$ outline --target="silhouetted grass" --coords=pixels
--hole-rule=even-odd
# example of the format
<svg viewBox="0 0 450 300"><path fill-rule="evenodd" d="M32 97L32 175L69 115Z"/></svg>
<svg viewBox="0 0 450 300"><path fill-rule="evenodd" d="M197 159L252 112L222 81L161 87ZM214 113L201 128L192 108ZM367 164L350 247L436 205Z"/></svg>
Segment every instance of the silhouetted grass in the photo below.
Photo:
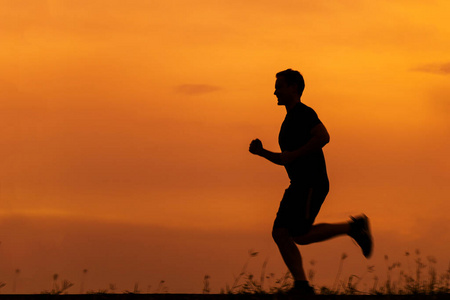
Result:
<svg viewBox="0 0 450 300"><path fill-rule="evenodd" d="M70 282L71 281L65 279L60 282L60 284L58 284L58 279L59 275L58 274L54 274L53 277L53 285L51 290L45 290L40 293L43 294L47 294L58 295L67 293L69 288L73 286L74 284Z"/></svg>
<svg viewBox="0 0 450 300"><path fill-rule="evenodd" d="M307 271L309 283L315 288L317 294L326 295L425 295L450 294L450 267L442 274L438 275L436 271L436 259L431 256L427 256L427 264L424 263L419 250L415 250L415 258L411 258L410 252L405 252L405 256L407 261L408 270L401 269L402 264L399 262L390 262L389 257L385 254L386 274L386 280L380 283L377 276L373 276L373 286L369 289L361 289L360 284L369 274L374 273L374 266L368 266L364 273L359 275L353 274L346 278L341 279L341 275L345 259L348 257L344 252L341 257L335 280L332 286L314 286L314 277L315 273L314 269L315 261L310 262L311 268ZM252 258L258 255L259 252L249 251L249 256L240 273L234 280L233 284L222 289L220 293L235 294L264 294L283 293L293 287L293 280L289 272L287 272L279 278L275 278L274 274L265 275L267 262L266 260L263 264L260 278L247 271L247 265ZM414 268L411 267L410 259L414 259ZM265 286L268 281L269 285Z"/></svg>
<svg viewBox="0 0 450 300"><path fill-rule="evenodd" d="M435 258L428 255L425 261L422 257L420 251L416 250L413 255L408 252L404 253L406 264L396 261L392 262L387 255L384 255L386 278L382 283L376 275L369 279L368 277L375 272L375 266L368 266L362 274L353 274L342 279L342 272L345 261L348 256L344 252L341 256L335 279L331 286L320 286L314 284L315 272L314 267L317 261L311 260L307 269L308 280L315 289L317 294L322 295L433 295L450 294L450 267L442 274L437 274L436 267L437 262ZM267 259L263 262L260 274L256 275L247 270L250 261L260 253L250 250L247 259L238 275L234 277L232 285L226 284L225 288L221 289L220 293L229 295L244 294L262 295L267 294L282 294L293 287L293 279L288 271L279 277L272 273L267 273ZM107 289L89 290L84 293L85 276L88 270L84 268L80 288L80 294L161 294L170 293L163 279L154 287L148 285L146 291L142 292L136 282L132 290L118 291L116 284L110 284ZM40 294L57 295L67 294L74 284L67 279L59 280L59 274L53 274L51 290L43 290ZM210 275L204 275L202 294L210 294ZM16 269L12 289L16 292L16 282L21 270ZM7 284L0 281L0 291ZM366 286L360 287L364 279Z"/></svg>

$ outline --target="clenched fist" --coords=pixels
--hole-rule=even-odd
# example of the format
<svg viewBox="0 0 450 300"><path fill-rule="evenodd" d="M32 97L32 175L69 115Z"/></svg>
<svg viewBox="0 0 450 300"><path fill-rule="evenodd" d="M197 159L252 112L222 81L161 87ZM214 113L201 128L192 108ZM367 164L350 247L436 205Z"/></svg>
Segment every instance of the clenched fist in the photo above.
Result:
<svg viewBox="0 0 450 300"><path fill-rule="evenodd" d="M259 139L255 139L250 143L249 150L252 154L258 155L262 153L263 147L262 143Z"/></svg>

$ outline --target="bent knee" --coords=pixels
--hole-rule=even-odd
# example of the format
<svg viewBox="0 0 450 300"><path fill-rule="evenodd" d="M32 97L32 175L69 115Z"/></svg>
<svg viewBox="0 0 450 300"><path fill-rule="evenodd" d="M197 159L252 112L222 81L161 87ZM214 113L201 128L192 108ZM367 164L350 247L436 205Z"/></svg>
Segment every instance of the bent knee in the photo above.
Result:
<svg viewBox="0 0 450 300"><path fill-rule="evenodd" d="M294 242L299 245L307 245L311 243L311 241L307 238L304 236L298 236L294 238Z"/></svg>
<svg viewBox="0 0 450 300"><path fill-rule="evenodd" d="M272 237L273 239L277 244L282 243L286 241L291 239L288 229L284 228L273 228L272 233Z"/></svg>

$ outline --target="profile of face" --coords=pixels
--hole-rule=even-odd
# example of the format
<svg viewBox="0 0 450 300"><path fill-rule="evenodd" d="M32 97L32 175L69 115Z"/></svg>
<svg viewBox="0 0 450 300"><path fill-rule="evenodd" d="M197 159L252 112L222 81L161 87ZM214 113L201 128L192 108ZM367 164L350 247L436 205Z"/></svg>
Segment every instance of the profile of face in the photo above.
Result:
<svg viewBox="0 0 450 300"><path fill-rule="evenodd" d="M283 76L279 76L276 80L275 87L274 95L277 97L278 101L277 105L286 105L290 103L291 101L295 100L295 97L297 93L297 86L295 85L288 85L285 80Z"/></svg>

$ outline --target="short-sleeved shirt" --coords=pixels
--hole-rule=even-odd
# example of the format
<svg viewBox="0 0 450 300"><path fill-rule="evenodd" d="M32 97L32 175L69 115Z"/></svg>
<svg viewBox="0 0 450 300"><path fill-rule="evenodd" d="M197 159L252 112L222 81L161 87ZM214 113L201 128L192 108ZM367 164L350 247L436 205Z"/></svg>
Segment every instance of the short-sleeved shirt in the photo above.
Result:
<svg viewBox="0 0 450 300"><path fill-rule="evenodd" d="M311 138L311 130L317 125L322 123L313 109L300 102L287 113L281 127L279 135L279 144L282 151L293 151L305 145ZM307 185L309 186L323 183L328 181L325 161L322 149L321 149L300 158L285 166L285 167L292 184Z"/></svg>

